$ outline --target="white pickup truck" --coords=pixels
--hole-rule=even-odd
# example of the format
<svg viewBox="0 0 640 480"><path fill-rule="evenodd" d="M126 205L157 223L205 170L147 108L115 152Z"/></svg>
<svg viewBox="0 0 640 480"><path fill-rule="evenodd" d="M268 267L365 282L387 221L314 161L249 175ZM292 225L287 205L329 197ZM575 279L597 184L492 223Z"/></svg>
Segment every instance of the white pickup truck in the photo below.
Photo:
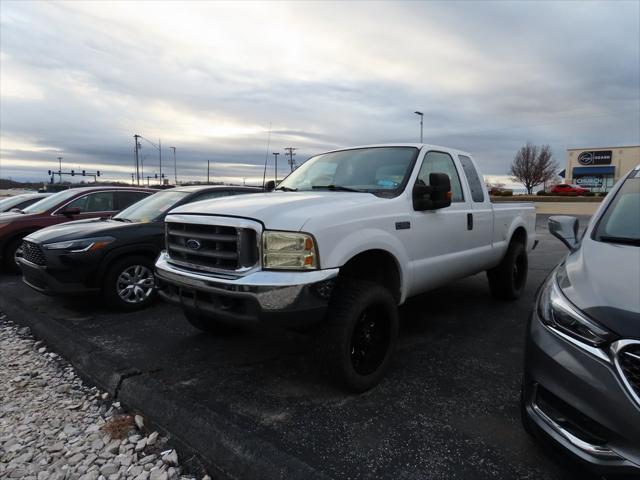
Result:
<svg viewBox="0 0 640 480"><path fill-rule="evenodd" d="M486 271L493 296L503 299L516 299L523 290L527 276L527 251L535 246L535 208L527 203L492 204L471 155L454 149L418 144L391 144L359 147L325 153L309 159L270 192L198 202L174 209L166 218L166 247L155 264L160 296L181 306L189 322L200 330L220 334L233 325L271 323L294 329L314 327L331 378L351 391L363 391L374 387L382 378L396 343L398 328L398 307L408 298L460 278Z"/></svg>

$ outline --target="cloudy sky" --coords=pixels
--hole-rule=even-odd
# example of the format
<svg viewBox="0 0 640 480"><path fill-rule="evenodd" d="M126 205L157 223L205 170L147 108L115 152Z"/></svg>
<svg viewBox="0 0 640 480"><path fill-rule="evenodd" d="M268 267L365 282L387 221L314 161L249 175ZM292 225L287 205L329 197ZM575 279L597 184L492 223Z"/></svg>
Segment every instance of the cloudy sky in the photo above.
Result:
<svg viewBox="0 0 640 480"><path fill-rule="evenodd" d="M165 171L173 164L169 146L176 146L179 180L203 179L210 159L215 180L260 182L271 124L270 153L297 146L298 162L324 150L369 143L418 141L420 124L414 110L425 112L424 141L472 151L488 175L505 175L517 148L527 141L550 144L559 163L564 164L566 147L640 144L640 1L582 2L364 2L210 2L18 2L0 1L0 176L45 181L47 169L57 167L56 157L63 156L63 168L100 169L109 179L129 179L133 168L134 132L156 143L161 138ZM151 144L142 141L145 174L158 173L158 153ZM280 172L286 168L280 155ZM273 175L272 155L268 174Z"/></svg>

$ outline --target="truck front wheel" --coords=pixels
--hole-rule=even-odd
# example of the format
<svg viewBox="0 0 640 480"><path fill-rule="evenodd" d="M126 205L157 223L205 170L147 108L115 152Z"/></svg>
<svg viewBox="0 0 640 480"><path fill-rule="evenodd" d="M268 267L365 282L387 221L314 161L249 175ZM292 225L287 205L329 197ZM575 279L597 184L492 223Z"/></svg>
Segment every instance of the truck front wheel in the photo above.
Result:
<svg viewBox="0 0 640 480"><path fill-rule="evenodd" d="M396 344L398 332L398 309L395 301L387 289L375 283L356 280L348 280L338 285L330 301L322 343L325 358L331 378L342 387L354 392L361 392L371 389L379 383L387 368Z"/></svg>
<svg viewBox="0 0 640 480"><path fill-rule="evenodd" d="M519 242L511 242L505 255L500 264L496 267L487 271L487 275L491 292L494 297L498 299L513 300L519 298L526 284L528 268L528 260L526 250L523 244Z"/></svg>

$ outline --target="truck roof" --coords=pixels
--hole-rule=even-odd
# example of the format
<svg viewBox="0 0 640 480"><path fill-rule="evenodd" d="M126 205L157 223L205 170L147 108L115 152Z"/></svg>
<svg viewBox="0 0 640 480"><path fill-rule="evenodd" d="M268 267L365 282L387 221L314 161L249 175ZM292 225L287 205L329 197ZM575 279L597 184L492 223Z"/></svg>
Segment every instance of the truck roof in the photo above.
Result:
<svg viewBox="0 0 640 480"><path fill-rule="evenodd" d="M343 148L338 148L324 153L329 153L333 152L357 149L368 148L393 147L412 147L420 149L426 146L428 149L439 150L452 151L460 155L472 156L470 153L450 147L441 146L423 143L382 143L380 144L371 144L347 147Z"/></svg>

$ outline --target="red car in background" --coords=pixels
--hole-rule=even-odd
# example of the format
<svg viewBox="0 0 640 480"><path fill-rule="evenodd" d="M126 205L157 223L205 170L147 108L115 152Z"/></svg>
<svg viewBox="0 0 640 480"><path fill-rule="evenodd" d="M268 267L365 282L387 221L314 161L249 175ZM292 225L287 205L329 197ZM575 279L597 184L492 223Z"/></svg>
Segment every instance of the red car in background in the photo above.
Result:
<svg viewBox="0 0 640 480"><path fill-rule="evenodd" d="M568 193L575 193L579 195L584 195L591 190L572 184L558 184L551 188L551 193L557 194Z"/></svg>
<svg viewBox="0 0 640 480"><path fill-rule="evenodd" d="M23 237L42 228L74 220L79 220L98 217L109 217L147 196L158 191L153 189L133 187L87 187L64 190L54 194L19 211L0 214L0 260L4 265L5 269L11 270L15 269L15 256Z"/></svg>

